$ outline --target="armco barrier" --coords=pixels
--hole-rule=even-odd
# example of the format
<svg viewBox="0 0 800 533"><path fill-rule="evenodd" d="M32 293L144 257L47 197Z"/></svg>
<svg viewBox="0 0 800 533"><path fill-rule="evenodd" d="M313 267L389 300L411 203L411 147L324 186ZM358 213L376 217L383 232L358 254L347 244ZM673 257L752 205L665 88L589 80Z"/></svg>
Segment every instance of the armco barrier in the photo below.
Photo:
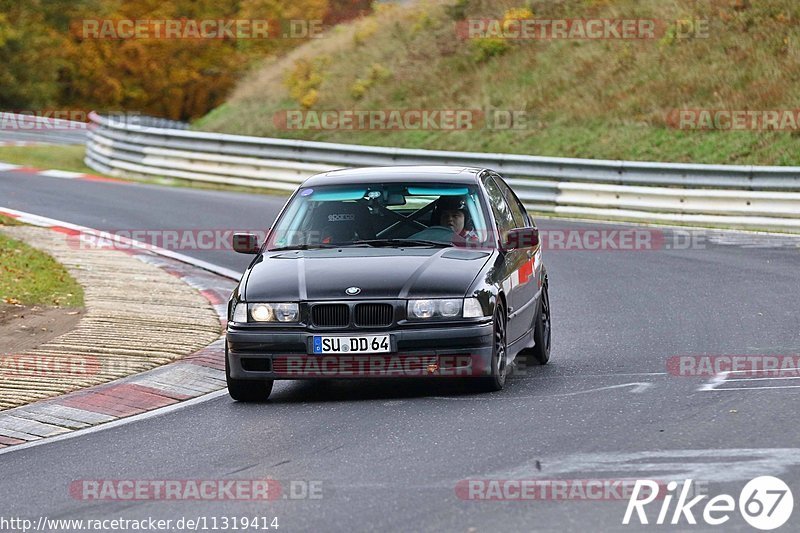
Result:
<svg viewBox="0 0 800 533"><path fill-rule="evenodd" d="M305 178L316 173L343 167L423 164L438 165L451 164L492 168L503 173L530 211L592 218L796 232L800 231L800 167L771 167L654 163L541 157L507 154L457 152L380 147L243 136L147 126L145 121L122 121L92 113L85 162L94 169L114 176L128 177L159 176L292 191Z"/></svg>

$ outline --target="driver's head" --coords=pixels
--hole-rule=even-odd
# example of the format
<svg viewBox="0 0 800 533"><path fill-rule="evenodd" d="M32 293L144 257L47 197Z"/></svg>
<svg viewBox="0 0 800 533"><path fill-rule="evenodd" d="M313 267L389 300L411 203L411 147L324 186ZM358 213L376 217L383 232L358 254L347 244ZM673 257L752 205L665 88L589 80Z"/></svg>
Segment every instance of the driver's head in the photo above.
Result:
<svg viewBox="0 0 800 533"><path fill-rule="evenodd" d="M439 212L439 221L440 225L450 228L454 233L459 234L464 230L468 216L468 212L465 203L464 198L460 196L446 196L439 199L437 207Z"/></svg>

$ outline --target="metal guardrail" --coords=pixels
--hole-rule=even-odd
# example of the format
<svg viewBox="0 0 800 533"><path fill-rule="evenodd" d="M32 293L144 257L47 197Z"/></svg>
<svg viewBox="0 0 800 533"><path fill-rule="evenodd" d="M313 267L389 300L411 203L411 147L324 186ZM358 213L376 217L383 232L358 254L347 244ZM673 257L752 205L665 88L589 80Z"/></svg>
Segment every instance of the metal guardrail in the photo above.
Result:
<svg viewBox="0 0 800 533"><path fill-rule="evenodd" d="M144 115L140 115L136 113L120 113L118 114L106 115L106 119L118 125L125 125L166 129L188 130L190 125L186 122L179 121L158 117Z"/></svg>
<svg viewBox="0 0 800 533"><path fill-rule="evenodd" d="M146 122L115 121L92 113L90 118L94 125L88 134L86 164L100 172L127 177L157 176L286 190L292 190L305 178L316 173L342 167L425 164L434 165L462 165L493 168L503 174L529 209L536 212L592 218L800 232L800 168L656 163L559 158L518 155L407 149L243 136L149 126Z"/></svg>

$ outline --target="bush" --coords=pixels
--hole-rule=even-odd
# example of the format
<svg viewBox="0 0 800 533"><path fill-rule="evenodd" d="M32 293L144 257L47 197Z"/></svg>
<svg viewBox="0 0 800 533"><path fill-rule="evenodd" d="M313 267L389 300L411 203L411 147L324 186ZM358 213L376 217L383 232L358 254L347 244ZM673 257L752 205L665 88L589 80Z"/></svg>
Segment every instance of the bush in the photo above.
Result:
<svg viewBox="0 0 800 533"><path fill-rule="evenodd" d="M391 77L391 71L377 63L372 63L365 78L358 78L351 87L351 94L353 98L357 100L361 99L372 86L376 83L382 81Z"/></svg>
<svg viewBox="0 0 800 533"><path fill-rule="evenodd" d="M475 61L480 63L487 60L492 57L501 55L507 51L510 47L509 43L506 39L498 38L477 38L470 41L470 47Z"/></svg>
<svg viewBox="0 0 800 533"><path fill-rule="evenodd" d="M285 81L290 97L306 109L312 107L319 100L319 93L318 89L324 80L324 69L327 65L329 60L326 56L320 56L312 62L306 59L300 59L295 62L293 68L286 77Z"/></svg>

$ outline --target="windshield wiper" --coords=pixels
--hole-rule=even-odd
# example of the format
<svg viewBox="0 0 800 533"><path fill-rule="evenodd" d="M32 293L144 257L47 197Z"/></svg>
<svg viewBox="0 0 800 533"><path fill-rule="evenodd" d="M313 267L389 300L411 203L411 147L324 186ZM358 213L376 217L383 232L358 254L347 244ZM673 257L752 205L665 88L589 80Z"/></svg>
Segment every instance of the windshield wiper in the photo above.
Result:
<svg viewBox="0 0 800 533"><path fill-rule="evenodd" d="M386 239L373 239L357 240L347 243L325 244L321 243L317 244L310 244L296 245L273 248L268 250L270 252L280 251L303 250L341 248L355 246L370 246L374 247L389 246L424 246L449 247L453 244L439 241L405 238L388 238Z"/></svg>
<svg viewBox="0 0 800 533"><path fill-rule="evenodd" d="M448 247L453 244L440 241L424 240L425 239L402 238L386 238L384 239L377 239L357 240L350 243L354 245L364 244L377 247L382 246L402 245L411 246L425 246Z"/></svg>
<svg viewBox="0 0 800 533"><path fill-rule="evenodd" d="M286 246L273 248L267 250L270 252L278 251L301 250L324 249L333 248L337 248L341 246L329 244L321 244L307 244Z"/></svg>

